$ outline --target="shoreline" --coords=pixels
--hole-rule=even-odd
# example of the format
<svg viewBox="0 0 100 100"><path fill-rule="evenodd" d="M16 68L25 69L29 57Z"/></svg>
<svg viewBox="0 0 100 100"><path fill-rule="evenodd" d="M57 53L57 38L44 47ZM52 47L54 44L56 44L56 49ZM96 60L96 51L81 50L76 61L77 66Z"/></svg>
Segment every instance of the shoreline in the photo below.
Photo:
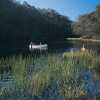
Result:
<svg viewBox="0 0 100 100"><path fill-rule="evenodd" d="M79 41L92 42L100 42L100 40L93 39L89 39L77 38L66 38L67 40L72 41Z"/></svg>

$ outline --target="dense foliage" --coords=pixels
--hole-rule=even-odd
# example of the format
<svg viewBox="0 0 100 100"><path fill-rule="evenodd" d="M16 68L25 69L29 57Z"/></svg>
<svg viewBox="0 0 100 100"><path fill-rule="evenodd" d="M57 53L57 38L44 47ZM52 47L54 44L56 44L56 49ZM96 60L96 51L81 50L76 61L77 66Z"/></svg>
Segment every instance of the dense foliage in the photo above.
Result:
<svg viewBox="0 0 100 100"><path fill-rule="evenodd" d="M91 36L94 35L100 35L100 5L97 5L96 9L97 10L93 12L88 14L83 15L79 17L78 21L73 24L73 29L74 33L78 34Z"/></svg>
<svg viewBox="0 0 100 100"><path fill-rule="evenodd" d="M48 42L48 41L57 39L65 37L67 33L71 33L71 21L65 16L60 15L60 14L53 10L49 9L42 9L36 8L32 6L31 6L25 2L22 5L14 0L0 0L0 43L2 43L6 45L13 46L17 47L17 45L20 46L18 45L22 46L28 43L33 40L34 41L44 41L44 40Z"/></svg>

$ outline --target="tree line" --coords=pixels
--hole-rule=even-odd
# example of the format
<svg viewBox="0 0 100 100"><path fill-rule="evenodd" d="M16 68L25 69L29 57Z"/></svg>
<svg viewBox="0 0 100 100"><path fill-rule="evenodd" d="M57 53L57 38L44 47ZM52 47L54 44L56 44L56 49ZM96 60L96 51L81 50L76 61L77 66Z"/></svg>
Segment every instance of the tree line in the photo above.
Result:
<svg viewBox="0 0 100 100"><path fill-rule="evenodd" d="M14 0L0 0L0 43L1 47L5 46L14 47L25 47L25 45L28 45L30 41L40 42L41 41L45 42L49 42L61 39L63 39L69 36L75 36L77 35L82 36L86 35L84 36L100 35L100 5L97 5L96 10L96 11L86 14L79 16L79 17L78 21L74 22L72 21L66 16L60 14L54 10L52 9L45 9L35 8L34 6L30 6L27 2L25 2L22 4L19 3Z"/></svg>
<svg viewBox="0 0 100 100"><path fill-rule="evenodd" d="M92 36L99 36L100 34L100 5L97 5L96 7L96 11L86 14L79 16L79 18L77 22L75 22L72 24L73 28L73 33L76 34L80 34L82 36L86 36L88 38L92 38Z"/></svg>
<svg viewBox="0 0 100 100"><path fill-rule="evenodd" d="M72 22L68 17L60 15L59 13L54 10L50 9L43 9L35 8L34 6L30 6L27 2L25 2L22 4L19 3L13 0L0 0L0 43L11 46L11 47L13 46L17 47L21 46L25 46L27 44L31 41L37 41L35 42L42 41L49 42L49 41L57 39L66 37L66 34L70 34L71 32L71 24Z"/></svg>

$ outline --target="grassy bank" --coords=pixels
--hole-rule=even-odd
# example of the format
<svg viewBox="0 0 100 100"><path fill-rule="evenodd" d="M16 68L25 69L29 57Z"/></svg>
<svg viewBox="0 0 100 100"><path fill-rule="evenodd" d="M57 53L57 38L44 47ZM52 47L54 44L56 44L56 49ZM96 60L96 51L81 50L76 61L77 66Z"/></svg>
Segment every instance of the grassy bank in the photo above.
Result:
<svg viewBox="0 0 100 100"><path fill-rule="evenodd" d="M87 92L83 87L84 79L80 77L82 71L89 71L99 73L98 76L95 77L95 80L99 78L100 70L99 66L100 64L100 60L99 62L100 56L93 52L92 51L88 52L81 52L77 51L79 52L65 52L62 56L58 54L48 54L48 56L40 56L39 58L30 56L24 57L21 56L5 58L0 59L0 70L2 70L4 66L2 68L2 65L6 65L11 67L11 73L10 71L12 77L12 81L8 82L9 83L4 86L0 87L0 98L3 100L31 100L30 98L34 98L33 97L36 99L32 99L33 100L77 100L85 99L86 100L90 99L92 100L89 96Z"/></svg>

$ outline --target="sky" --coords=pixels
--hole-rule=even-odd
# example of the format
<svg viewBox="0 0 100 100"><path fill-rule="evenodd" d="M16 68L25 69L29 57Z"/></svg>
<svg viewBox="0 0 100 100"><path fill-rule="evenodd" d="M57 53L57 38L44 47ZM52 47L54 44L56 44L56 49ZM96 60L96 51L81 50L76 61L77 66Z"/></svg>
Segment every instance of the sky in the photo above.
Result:
<svg viewBox="0 0 100 100"><path fill-rule="evenodd" d="M76 20L79 18L77 17L83 14L88 13L89 13L96 10L96 5L99 4L100 4L100 0L16 0L19 1L22 3L23 1L27 1L30 5L35 6L37 8L50 8L55 10L61 14L67 16L72 20Z"/></svg>

